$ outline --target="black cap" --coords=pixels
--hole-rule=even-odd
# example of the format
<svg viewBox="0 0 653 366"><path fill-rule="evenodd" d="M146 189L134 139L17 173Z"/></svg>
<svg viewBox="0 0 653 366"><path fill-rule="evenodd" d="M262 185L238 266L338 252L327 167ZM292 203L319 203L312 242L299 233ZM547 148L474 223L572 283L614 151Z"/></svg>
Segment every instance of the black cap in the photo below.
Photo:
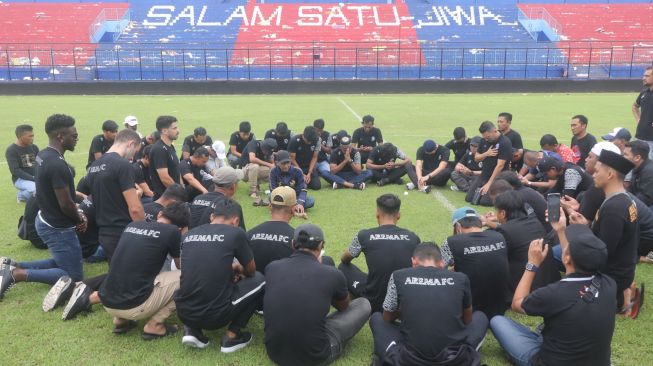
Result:
<svg viewBox="0 0 653 366"><path fill-rule="evenodd" d="M287 124L284 122L282 121L277 123L275 130L278 135L284 137L288 135L290 131L289 130Z"/></svg>
<svg viewBox="0 0 653 366"><path fill-rule="evenodd" d="M284 163L290 162L291 159L290 156L289 152L285 150L279 150L275 155L275 162Z"/></svg>
<svg viewBox="0 0 653 366"><path fill-rule="evenodd" d="M297 227L294 232L293 239L293 244L295 248L300 248L315 249L319 246L320 242L324 242L324 234L320 227L316 225L312 224L304 224Z"/></svg>
<svg viewBox="0 0 653 366"><path fill-rule="evenodd" d="M633 163L619 154L608 150L602 150L598 160L602 163L612 168L625 175L629 173L634 167Z"/></svg>
<svg viewBox="0 0 653 366"><path fill-rule="evenodd" d="M340 141L340 146L346 147L344 146L349 146L351 142L351 138L349 136L345 135L346 136L342 136L339 141Z"/></svg>
<svg viewBox="0 0 653 366"><path fill-rule="evenodd" d="M273 152L277 149L278 145L276 140L272 138L267 138L262 141L260 145L261 149L265 154L269 154Z"/></svg>
<svg viewBox="0 0 653 366"><path fill-rule="evenodd" d="M540 172L544 173L548 172L551 168L555 168L560 169L564 167L564 163L557 159L552 157L545 157L541 160L540 160L537 167Z"/></svg>
<svg viewBox="0 0 653 366"><path fill-rule="evenodd" d="M473 136L470 141L470 145L472 145L479 146L481 142L482 138L479 136Z"/></svg>
<svg viewBox="0 0 653 366"><path fill-rule="evenodd" d="M592 231L588 226L579 224L568 225L565 231L566 236L569 243L569 251L573 264L579 272L592 273L597 272L605 266L608 254L606 244L600 239L594 235Z"/></svg>

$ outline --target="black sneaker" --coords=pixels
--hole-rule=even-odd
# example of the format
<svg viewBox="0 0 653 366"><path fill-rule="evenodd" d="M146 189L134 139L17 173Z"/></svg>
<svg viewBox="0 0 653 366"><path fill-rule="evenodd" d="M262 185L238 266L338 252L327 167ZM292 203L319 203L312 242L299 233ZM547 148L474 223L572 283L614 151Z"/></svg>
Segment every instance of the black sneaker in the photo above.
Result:
<svg viewBox="0 0 653 366"><path fill-rule="evenodd" d="M91 311L90 297L92 290L85 284L80 282L75 288L63 312L62 316L62 320L69 320L74 318L83 311Z"/></svg>
<svg viewBox="0 0 653 366"><path fill-rule="evenodd" d="M231 339L226 335L223 336L221 342L221 353L231 353L239 350L247 346L253 339L253 335L248 332L242 331L238 333L237 338Z"/></svg>
<svg viewBox="0 0 653 366"><path fill-rule="evenodd" d="M383 178L377 181L377 185L380 186L380 187L385 185L389 183L389 180L387 178Z"/></svg>
<svg viewBox="0 0 653 366"><path fill-rule="evenodd" d="M354 188L360 190L364 190L366 187L365 183L363 182L359 183L356 183L354 186Z"/></svg>
<svg viewBox="0 0 653 366"><path fill-rule="evenodd" d="M42 308L44 312L48 312L52 310L61 305L69 299L72 294L74 290L74 284L72 280L69 276L62 276L51 288L45 297L42 304Z"/></svg>
<svg viewBox="0 0 653 366"><path fill-rule="evenodd" d="M182 345L193 348L197 348L201 349L206 348L209 344L209 338L204 335L201 329L194 329L184 325L184 334L182 338Z"/></svg>
<svg viewBox="0 0 653 366"><path fill-rule="evenodd" d="M0 257L0 264L3 263L4 263L12 267L17 267L17 262L12 259L8 257Z"/></svg>
<svg viewBox="0 0 653 366"><path fill-rule="evenodd" d="M422 191L427 194L429 194L431 192L432 188L430 185L427 185L427 187L426 185Z"/></svg>
<svg viewBox="0 0 653 366"><path fill-rule="evenodd" d="M5 292L12 287L15 281L12 275L12 268L9 263L4 262L0 262L0 300L4 297Z"/></svg>

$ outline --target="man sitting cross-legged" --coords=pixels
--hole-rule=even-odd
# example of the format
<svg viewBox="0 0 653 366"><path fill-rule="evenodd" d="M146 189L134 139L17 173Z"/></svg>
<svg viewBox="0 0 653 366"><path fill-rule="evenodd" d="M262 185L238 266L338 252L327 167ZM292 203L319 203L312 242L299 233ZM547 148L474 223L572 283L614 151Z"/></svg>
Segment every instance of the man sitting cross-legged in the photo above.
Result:
<svg viewBox="0 0 653 366"><path fill-rule="evenodd" d="M380 360L382 365L411 365L415 366L438 365L447 359L449 351L455 346L459 354L458 362L464 351L467 359L455 365L472 365L474 360L478 361L479 356L471 347L478 348L482 342L488 327L488 319L481 311L473 311L469 278L464 273L447 271L439 249L434 243L424 243L417 246L412 257L412 267L395 271L391 275L383 307L383 313L378 312L373 314L370 320L370 325L374 339L374 353ZM401 319L400 325L395 323L395 319Z"/></svg>

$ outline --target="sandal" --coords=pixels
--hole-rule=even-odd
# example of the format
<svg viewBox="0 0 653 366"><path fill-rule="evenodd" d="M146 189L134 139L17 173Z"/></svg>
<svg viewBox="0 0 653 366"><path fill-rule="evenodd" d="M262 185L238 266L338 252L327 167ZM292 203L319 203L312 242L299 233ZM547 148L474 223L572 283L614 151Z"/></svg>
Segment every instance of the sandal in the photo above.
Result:
<svg viewBox="0 0 653 366"><path fill-rule="evenodd" d="M643 305L644 299L645 284L643 283L642 283L639 289L636 289L634 298L631 300L633 305L631 310L630 317L633 320L637 318L640 312Z"/></svg>
<svg viewBox="0 0 653 366"><path fill-rule="evenodd" d="M119 325L114 325L114 327L112 331L113 334L124 334L135 328L138 324L138 322L133 320L130 320L126 322Z"/></svg>
<svg viewBox="0 0 653 366"><path fill-rule="evenodd" d="M149 341L159 339L177 333L178 330L176 326L165 324L166 333L162 334L162 335L144 332L143 332L142 336L143 340Z"/></svg>

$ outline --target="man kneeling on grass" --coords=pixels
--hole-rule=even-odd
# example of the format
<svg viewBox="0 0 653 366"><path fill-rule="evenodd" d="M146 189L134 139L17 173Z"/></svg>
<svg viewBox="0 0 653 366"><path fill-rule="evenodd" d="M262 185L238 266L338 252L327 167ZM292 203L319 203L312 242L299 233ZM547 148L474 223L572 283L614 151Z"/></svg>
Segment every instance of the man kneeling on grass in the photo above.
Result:
<svg viewBox="0 0 653 366"><path fill-rule="evenodd" d="M611 364L611 341L614 330L617 286L612 278L599 272L600 268L605 267L608 255L607 246L601 239L597 238L587 226L575 224L565 228L565 216L561 209L560 220L552 224L558 233L563 251L562 257L567 277L557 282L530 292L532 284L539 266L545 258L548 251L548 245L544 245L542 240L534 240L529 247L528 263L513 298L512 309L516 312L533 316L542 316L544 320L544 330L539 334L505 316L496 316L491 319L490 326L496 338L512 360L517 366L542 365L573 366L580 365L607 366Z"/></svg>

